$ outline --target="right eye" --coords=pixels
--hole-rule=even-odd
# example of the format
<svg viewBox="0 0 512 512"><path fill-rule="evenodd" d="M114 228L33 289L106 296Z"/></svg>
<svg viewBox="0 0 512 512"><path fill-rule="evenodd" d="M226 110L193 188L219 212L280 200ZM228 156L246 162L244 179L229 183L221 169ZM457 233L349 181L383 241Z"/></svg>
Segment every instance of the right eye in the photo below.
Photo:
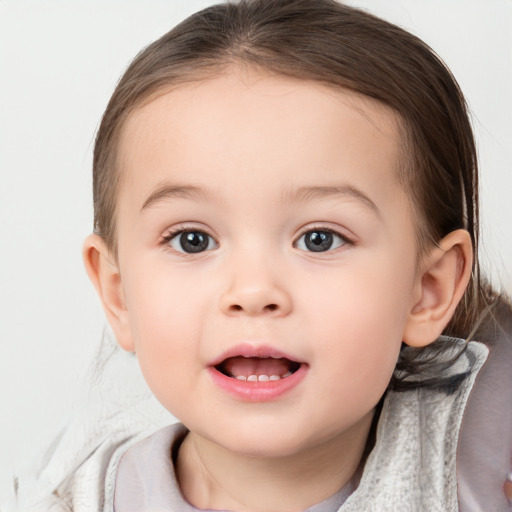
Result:
<svg viewBox="0 0 512 512"><path fill-rule="evenodd" d="M164 242L174 250L181 253L194 254L214 249L218 247L217 242L209 235L203 231L197 230L182 230L176 233L172 233L165 238Z"/></svg>
<svg viewBox="0 0 512 512"><path fill-rule="evenodd" d="M301 235L294 245L299 249L305 251L317 253L331 251L343 246L351 243L346 237L331 229L322 228L318 229L310 229Z"/></svg>

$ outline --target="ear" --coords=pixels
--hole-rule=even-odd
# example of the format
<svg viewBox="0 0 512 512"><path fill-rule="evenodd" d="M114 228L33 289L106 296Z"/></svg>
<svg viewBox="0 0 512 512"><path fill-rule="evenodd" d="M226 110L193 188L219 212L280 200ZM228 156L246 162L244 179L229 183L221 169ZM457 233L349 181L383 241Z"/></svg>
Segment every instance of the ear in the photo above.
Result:
<svg viewBox="0 0 512 512"><path fill-rule="evenodd" d="M468 284L472 270L473 253L470 235L466 230L460 229L450 233L435 247L428 254L418 276L416 297L420 297L411 309L404 332L403 341L410 346L421 347L428 345L437 339L452 317L457 305L461 299Z"/></svg>
<svg viewBox="0 0 512 512"><path fill-rule="evenodd" d="M102 303L107 319L113 330L120 346L125 350L133 352L135 351L122 285L120 272L117 262L107 247L103 238L94 234L86 238L83 247L83 257L87 273L97 292Z"/></svg>

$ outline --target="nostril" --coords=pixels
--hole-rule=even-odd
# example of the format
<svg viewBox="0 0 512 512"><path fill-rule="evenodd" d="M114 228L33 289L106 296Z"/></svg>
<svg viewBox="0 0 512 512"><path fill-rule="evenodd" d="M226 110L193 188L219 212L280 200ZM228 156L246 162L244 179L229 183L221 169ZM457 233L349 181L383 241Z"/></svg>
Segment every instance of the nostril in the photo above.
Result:
<svg viewBox="0 0 512 512"><path fill-rule="evenodd" d="M279 305L273 303L266 305L263 309L263 311L273 312L279 309ZM228 308L233 312L239 312L244 311L244 307L238 304L233 304Z"/></svg>

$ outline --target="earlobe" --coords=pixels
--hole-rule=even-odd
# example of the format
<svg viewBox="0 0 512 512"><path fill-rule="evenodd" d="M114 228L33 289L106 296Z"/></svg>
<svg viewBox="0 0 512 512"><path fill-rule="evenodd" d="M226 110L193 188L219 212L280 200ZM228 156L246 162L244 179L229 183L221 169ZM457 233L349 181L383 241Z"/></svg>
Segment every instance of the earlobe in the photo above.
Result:
<svg viewBox="0 0 512 512"><path fill-rule="evenodd" d="M98 294L103 306L108 321L112 328L121 347L125 350L135 352L122 286L121 277L118 265L108 248L103 238L94 234L86 238L83 247L83 257L86 271Z"/></svg>
<svg viewBox="0 0 512 512"><path fill-rule="evenodd" d="M417 285L419 289L418 293L419 299L413 304L404 330L403 341L410 346L421 347L428 345L437 339L452 317L458 304L462 297L470 279L472 269L473 253L470 235L466 230L461 229L452 232L442 239L437 246L432 248L430 252L424 260L424 264L418 277Z"/></svg>

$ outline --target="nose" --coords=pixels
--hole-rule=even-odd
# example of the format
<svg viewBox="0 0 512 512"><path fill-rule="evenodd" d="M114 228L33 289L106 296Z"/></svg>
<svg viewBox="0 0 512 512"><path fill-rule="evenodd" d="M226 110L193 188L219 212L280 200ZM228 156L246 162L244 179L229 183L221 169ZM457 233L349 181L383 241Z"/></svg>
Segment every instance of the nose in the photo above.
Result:
<svg viewBox="0 0 512 512"><path fill-rule="evenodd" d="M276 271L265 268L261 261L257 265L246 262L242 265L231 266L229 284L220 298L220 308L225 314L233 316L243 315L252 316L269 315L275 317L280 317L288 315L293 307L290 295L285 289L282 278L278 279Z"/></svg>

